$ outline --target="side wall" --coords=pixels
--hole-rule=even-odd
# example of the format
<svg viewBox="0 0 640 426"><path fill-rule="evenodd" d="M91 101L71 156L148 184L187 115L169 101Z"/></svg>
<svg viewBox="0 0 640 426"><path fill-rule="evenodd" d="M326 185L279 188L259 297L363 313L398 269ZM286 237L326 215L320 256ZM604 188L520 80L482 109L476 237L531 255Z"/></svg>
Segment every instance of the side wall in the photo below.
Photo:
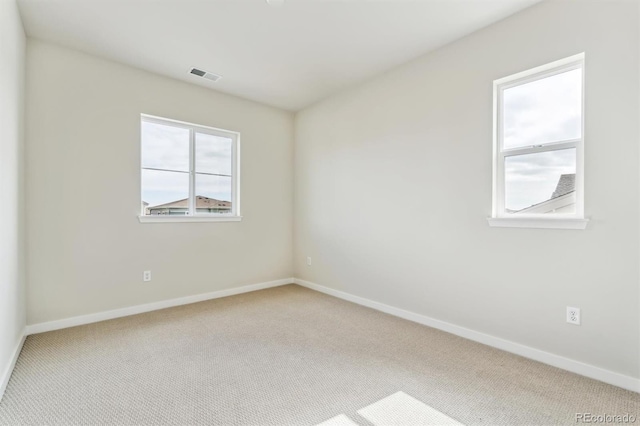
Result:
<svg viewBox="0 0 640 426"><path fill-rule="evenodd" d="M293 114L163 77L36 40L29 39L27 51L27 189L26 212L28 231L27 239L29 270L27 323L33 324L291 277L292 273L292 170ZM140 113L164 117L241 132L241 173L242 221L218 223L168 223L140 224L137 218L140 208ZM152 270L152 282L142 282L143 270Z"/></svg>
<svg viewBox="0 0 640 426"><path fill-rule="evenodd" d="M294 275L301 279L636 378L640 377L639 234L639 107L638 4L628 1L582 1L578 2L544 2L350 90L304 110L296 116L294 195ZM492 132L492 80L581 52L586 52L586 215L592 219L586 231L489 228L486 219L491 214ZM565 306L582 308L582 325L578 327L565 323ZM306 265L306 256L312 257L312 266Z"/></svg>
<svg viewBox="0 0 640 426"><path fill-rule="evenodd" d="M21 20L14 0L0 0L0 399L10 375L12 366L24 332L26 307L25 294L24 255L23 245L24 239L23 201L24 197L23 160L24 75L25 63L25 36Z"/></svg>

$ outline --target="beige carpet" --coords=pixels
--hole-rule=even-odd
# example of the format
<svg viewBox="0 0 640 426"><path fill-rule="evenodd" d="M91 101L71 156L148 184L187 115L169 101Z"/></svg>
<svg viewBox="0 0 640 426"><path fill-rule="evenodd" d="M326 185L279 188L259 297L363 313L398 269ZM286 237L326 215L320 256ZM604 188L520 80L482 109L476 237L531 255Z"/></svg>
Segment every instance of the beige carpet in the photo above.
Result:
<svg viewBox="0 0 640 426"><path fill-rule="evenodd" d="M575 413L612 414L640 414L640 395L519 357L492 348L293 285L291 285L28 337L0 406L0 424L75 425L102 424L313 425L330 420L335 424L394 424L392 404L401 403L423 411L424 418L443 418L467 425L537 425L576 424ZM397 414L407 417L407 410L399 407Z"/></svg>

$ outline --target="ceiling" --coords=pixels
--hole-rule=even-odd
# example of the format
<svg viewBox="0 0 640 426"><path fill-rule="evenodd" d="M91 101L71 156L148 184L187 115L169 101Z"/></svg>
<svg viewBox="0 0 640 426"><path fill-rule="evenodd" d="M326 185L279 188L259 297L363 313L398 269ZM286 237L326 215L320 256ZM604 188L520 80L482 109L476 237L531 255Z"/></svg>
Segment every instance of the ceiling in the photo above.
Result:
<svg viewBox="0 0 640 426"><path fill-rule="evenodd" d="M153 72L292 111L298 110L338 91L410 60L532 5L540 0L289 0L279 7L271 6L264 0L18 0L27 35ZM188 74L192 67L223 75L221 80L214 82Z"/></svg>

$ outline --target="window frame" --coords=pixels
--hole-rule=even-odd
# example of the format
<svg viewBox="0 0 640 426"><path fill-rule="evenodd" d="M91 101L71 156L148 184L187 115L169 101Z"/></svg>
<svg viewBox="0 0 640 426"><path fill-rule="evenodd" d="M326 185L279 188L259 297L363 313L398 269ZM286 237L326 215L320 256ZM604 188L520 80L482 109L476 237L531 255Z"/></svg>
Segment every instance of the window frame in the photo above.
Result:
<svg viewBox="0 0 640 426"><path fill-rule="evenodd" d="M240 214L240 133L233 131L145 114L140 114L140 135L142 139L142 123L145 122L185 129L189 131L189 171L184 173L189 173L189 188L188 205L189 209L187 215L144 215L144 205L138 216L140 223L185 222L222 222L239 221L243 218ZM196 133L206 134L231 139L232 143L231 198L231 213L196 213L196 177L197 173L195 169L196 159ZM140 198L142 206L142 170L145 169L142 164L142 141L140 138ZM154 169L162 172L164 169Z"/></svg>
<svg viewBox="0 0 640 426"><path fill-rule="evenodd" d="M584 229L588 221L584 216L584 151L585 129L585 54L581 53L569 57L502 78L493 81L493 156L492 215L488 220L490 226L507 227L570 229ZM580 68L582 72L581 121L581 138L504 149L503 145L504 139L502 122L504 115L503 92L508 89L570 71ZM505 161L507 157L552 151L576 148L576 165L575 188L576 201L574 213L539 213L519 214L507 213L505 207Z"/></svg>

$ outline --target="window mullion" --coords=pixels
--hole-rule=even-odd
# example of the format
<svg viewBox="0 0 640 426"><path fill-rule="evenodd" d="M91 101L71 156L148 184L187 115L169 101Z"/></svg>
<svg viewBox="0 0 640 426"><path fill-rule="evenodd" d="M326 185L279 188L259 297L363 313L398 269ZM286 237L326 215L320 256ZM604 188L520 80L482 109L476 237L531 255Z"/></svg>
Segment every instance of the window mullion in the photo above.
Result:
<svg viewBox="0 0 640 426"><path fill-rule="evenodd" d="M195 132L192 128L189 131L189 141L190 163L189 188L189 215L193 216L196 214L196 210L195 177Z"/></svg>
<svg viewBox="0 0 640 426"><path fill-rule="evenodd" d="M189 171L176 170L172 169L167 169L148 167L141 167L142 170L160 171L163 172L182 173L189 173Z"/></svg>
<svg viewBox="0 0 640 426"><path fill-rule="evenodd" d="M543 152L566 149L573 148L577 148L577 145L582 141L578 139L579 140L572 140L568 142L557 143L553 143L538 145L522 147L518 148L514 148L502 151L501 154L506 157L510 156L523 155L535 153Z"/></svg>

